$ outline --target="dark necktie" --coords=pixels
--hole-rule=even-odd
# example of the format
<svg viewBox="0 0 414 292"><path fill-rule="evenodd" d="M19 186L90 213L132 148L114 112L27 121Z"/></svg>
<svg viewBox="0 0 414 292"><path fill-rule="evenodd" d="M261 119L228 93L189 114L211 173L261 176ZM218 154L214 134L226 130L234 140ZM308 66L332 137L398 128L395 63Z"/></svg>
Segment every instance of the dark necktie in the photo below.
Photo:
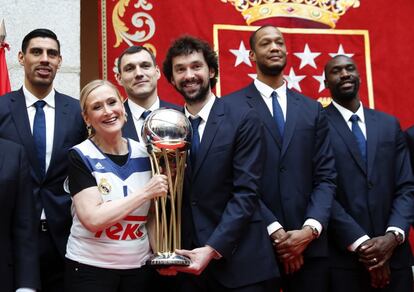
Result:
<svg viewBox="0 0 414 292"><path fill-rule="evenodd" d="M141 118L145 120L147 116L151 114L151 111L149 110L144 111L141 115Z"/></svg>
<svg viewBox="0 0 414 292"><path fill-rule="evenodd" d="M273 91L271 95L272 99L273 115L280 133L281 137L283 137L285 123L282 109L279 103L277 98L278 96L276 92L277 91Z"/></svg>
<svg viewBox="0 0 414 292"><path fill-rule="evenodd" d="M36 102L35 101L34 105L36 109L33 126L33 136L36 148L37 157L39 162L40 167L42 176L46 175L45 174L46 158L46 129L45 114L43 108L46 104L46 101L40 100Z"/></svg>
<svg viewBox="0 0 414 292"><path fill-rule="evenodd" d="M190 117L190 120L189 118L192 127L193 133L192 139L190 156L192 167L196 166L195 165L196 160L197 152L199 148L200 142L200 137L198 129L201 121L202 120L201 117L194 118L194 119Z"/></svg>
<svg viewBox="0 0 414 292"><path fill-rule="evenodd" d="M358 123L359 117L355 114L351 116L350 120L352 123L352 131L356 139L356 141L360 150L362 157L366 163L366 140L360 127Z"/></svg>

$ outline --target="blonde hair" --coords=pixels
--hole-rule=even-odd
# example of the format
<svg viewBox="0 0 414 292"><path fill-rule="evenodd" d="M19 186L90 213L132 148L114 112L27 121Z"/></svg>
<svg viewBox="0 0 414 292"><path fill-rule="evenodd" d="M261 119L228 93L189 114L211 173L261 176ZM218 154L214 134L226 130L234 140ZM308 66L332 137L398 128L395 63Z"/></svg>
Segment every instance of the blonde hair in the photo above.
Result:
<svg viewBox="0 0 414 292"><path fill-rule="evenodd" d="M80 93L80 105L83 115L86 114L86 102L89 95L96 89L103 86L107 86L111 88L115 91L116 95L121 102L122 104L124 101L115 85L114 85L109 81L100 79L96 79L96 80L91 81L83 87L83 88ZM87 130L89 139L95 135L95 131L91 125L86 125ZM126 111L125 113L125 123L126 121Z"/></svg>
<svg viewBox="0 0 414 292"><path fill-rule="evenodd" d="M116 86L114 85L109 81L107 80L97 79L92 81L91 81L83 87L83 88L80 93L80 106L83 113L86 113L86 102L88 97L91 93L93 91L98 88L103 86L107 86L113 89L116 93L116 95L123 104L123 99L120 94Z"/></svg>

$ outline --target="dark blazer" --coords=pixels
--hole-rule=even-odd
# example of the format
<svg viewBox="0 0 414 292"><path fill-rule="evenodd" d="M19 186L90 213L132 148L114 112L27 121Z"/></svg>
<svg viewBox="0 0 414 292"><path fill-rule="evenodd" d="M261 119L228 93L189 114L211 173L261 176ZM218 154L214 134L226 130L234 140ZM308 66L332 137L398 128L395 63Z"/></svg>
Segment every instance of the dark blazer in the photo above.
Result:
<svg viewBox="0 0 414 292"><path fill-rule="evenodd" d="M397 120L393 117L384 113L364 108L367 134L367 164L363 161L354 136L340 113L334 106L330 105L326 109L330 127L330 134L338 175L337 201L334 205L329 233L332 239L331 258L331 265L338 267L355 267L360 266L356 256L347 251L348 246L364 235L372 237L384 235L388 226L398 227L405 231L408 239L409 224L414 216L414 206L413 202L414 184L406 142ZM408 240L404 244L396 248L390 262L392 268L410 267L412 260Z"/></svg>
<svg viewBox="0 0 414 292"><path fill-rule="evenodd" d="M234 99L240 103L245 102L256 110L264 126L264 134L262 138L265 149L265 155L263 159L263 173L261 180L262 211L266 219L266 225L278 220L286 230L295 230L300 229L307 218L314 218L323 225L323 232L317 240L312 241L303 255L312 257L328 256L326 231L330 215L332 202L334 197L336 172L334 166L334 159L328 136L328 126L326 118L319 103L291 90L287 89L287 114L283 140L280 136L274 119L260 94L253 83L249 86L227 96L223 99Z"/></svg>
<svg viewBox="0 0 414 292"><path fill-rule="evenodd" d="M405 136L407 141L408 147L410 154L411 167L414 168L414 126L413 126L409 128L405 131Z"/></svg>
<svg viewBox="0 0 414 292"><path fill-rule="evenodd" d="M230 103L221 99L216 99L208 118L196 159L196 165L192 169L191 164L187 164L184 188L182 231L183 246L187 249L208 245L212 247L222 255L221 259L211 261L208 267L216 280L226 287L234 288L259 282L273 278L279 275L274 254L259 207L259 179L262 167L263 157L261 138L262 129L260 121L257 115L253 110L246 107L241 109L238 103Z"/></svg>
<svg viewBox="0 0 414 292"><path fill-rule="evenodd" d="M125 101L124 105L125 107L126 112L129 118L127 120L122 130L122 133L124 137L130 138L137 141L140 141L141 137L141 133L137 133L135 126L130 108L128 102ZM168 102L166 102L160 99L160 108L168 108L175 109L181 111L182 111L182 107L179 106Z"/></svg>
<svg viewBox="0 0 414 292"><path fill-rule="evenodd" d="M40 287L37 240L38 238L38 221L36 221L28 162L24 153L24 149L19 145L0 138L0 227L2 231L2 236L0 236L0 249L2 252L2 260L0 260L0 273L1 291L8 292L14 292L16 288L26 287L35 289Z"/></svg>
<svg viewBox="0 0 414 292"><path fill-rule="evenodd" d="M65 253L67 240L72 222L72 217L70 212L71 204L71 199L69 194L64 191L63 187L63 183L67 176L67 155L68 149L86 139L86 131L80 109L79 101L56 91L55 98L55 120L54 137L52 154L48 170L43 179L40 172L40 168L35 151L35 146L30 127L23 90L21 89L9 93L0 97L0 137L11 140L23 146L29 161L36 208L36 218L40 219L42 207L44 208L47 219L50 232L60 254L64 257Z"/></svg>

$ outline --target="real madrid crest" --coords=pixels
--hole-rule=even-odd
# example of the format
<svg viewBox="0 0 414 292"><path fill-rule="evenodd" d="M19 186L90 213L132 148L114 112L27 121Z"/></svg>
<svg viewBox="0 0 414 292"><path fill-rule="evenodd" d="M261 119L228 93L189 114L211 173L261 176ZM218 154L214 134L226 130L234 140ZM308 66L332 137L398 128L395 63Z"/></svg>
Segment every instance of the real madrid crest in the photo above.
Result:
<svg viewBox="0 0 414 292"><path fill-rule="evenodd" d="M101 178L99 184L98 183L98 188L99 192L103 195L107 195L111 192L112 188L107 179L103 178Z"/></svg>

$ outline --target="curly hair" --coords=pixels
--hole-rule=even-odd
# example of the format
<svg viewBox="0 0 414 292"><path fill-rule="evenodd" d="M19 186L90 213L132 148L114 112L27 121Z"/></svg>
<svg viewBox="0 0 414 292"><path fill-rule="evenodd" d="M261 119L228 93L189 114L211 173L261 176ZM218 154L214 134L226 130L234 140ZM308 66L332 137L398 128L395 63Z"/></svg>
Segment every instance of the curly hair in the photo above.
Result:
<svg viewBox="0 0 414 292"><path fill-rule="evenodd" d="M179 38L174 41L169 49L168 49L166 57L163 63L163 72L169 83L171 83L172 77L172 59L177 56L188 55L194 52L202 52L205 60L209 68L214 70L215 74L210 80L210 84L211 88L214 88L217 82L218 70L218 58L216 53L206 41L199 39L189 35L186 35Z"/></svg>

